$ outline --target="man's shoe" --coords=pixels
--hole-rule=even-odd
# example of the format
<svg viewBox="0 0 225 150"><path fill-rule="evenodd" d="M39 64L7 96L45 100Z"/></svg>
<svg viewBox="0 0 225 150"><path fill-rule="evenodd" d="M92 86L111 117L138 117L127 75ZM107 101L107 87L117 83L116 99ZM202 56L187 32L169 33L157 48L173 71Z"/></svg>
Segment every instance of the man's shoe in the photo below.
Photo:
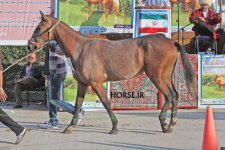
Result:
<svg viewBox="0 0 225 150"><path fill-rule="evenodd" d="M23 106L21 105L15 105L14 108L23 108Z"/></svg>
<svg viewBox="0 0 225 150"><path fill-rule="evenodd" d="M54 128L58 128L58 125L54 125L50 122L46 122L46 123L39 125L39 128L44 129Z"/></svg>
<svg viewBox="0 0 225 150"><path fill-rule="evenodd" d="M17 140L16 140L15 144L19 144L22 140L26 133L26 128L24 128L24 130L17 136Z"/></svg>
<svg viewBox="0 0 225 150"><path fill-rule="evenodd" d="M84 111L85 110L81 109L79 115L78 113L78 117L76 125L77 126L80 124L81 120L84 115Z"/></svg>
<svg viewBox="0 0 225 150"><path fill-rule="evenodd" d="M65 111L61 108L58 108L59 113L60 112L64 112Z"/></svg>

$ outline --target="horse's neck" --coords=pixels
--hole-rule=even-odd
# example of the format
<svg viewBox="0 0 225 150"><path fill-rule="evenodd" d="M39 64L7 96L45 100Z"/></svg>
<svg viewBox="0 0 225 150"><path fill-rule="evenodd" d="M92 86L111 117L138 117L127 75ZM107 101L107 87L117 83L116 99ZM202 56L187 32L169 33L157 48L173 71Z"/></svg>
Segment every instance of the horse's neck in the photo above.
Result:
<svg viewBox="0 0 225 150"><path fill-rule="evenodd" d="M77 59L82 49L83 45L84 42L88 40L88 38L73 30L73 29L66 25L61 23L57 28L56 31L56 40L59 44L62 49L67 57L70 57L74 59Z"/></svg>

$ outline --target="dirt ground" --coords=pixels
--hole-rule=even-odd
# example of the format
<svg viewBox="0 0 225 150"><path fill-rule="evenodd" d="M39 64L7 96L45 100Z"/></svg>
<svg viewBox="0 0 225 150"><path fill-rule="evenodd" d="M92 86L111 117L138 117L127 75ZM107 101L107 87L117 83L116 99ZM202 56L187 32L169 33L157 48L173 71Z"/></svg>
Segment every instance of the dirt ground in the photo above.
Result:
<svg viewBox="0 0 225 150"><path fill-rule="evenodd" d="M178 111L178 121L176 126L171 134L166 134L162 133L158 117L159 111L155 110L141 111L114 111L119 121L118 128L120 134L114 135L107 134L111 129L112 125L108 115L105 110L97 111L92 111L86 110L84 117L78 127L74 129L72 133L68 135L62 133L66 125L70 123L72 116L65 112L59 112L58 117L59 115L60 124L59 128L45 130L37 128L39 124L48 121L48 112L46 107L39 105L33 104L27 108L17 109L12 109L13 105L0 103L1 105L8 114L22 125L29 129L23 141L18 145L14 145L13 143L16 139L16 135L7 128L7 127L0 123L0 134L1 132L0 147L1 150L43 150L72 150L76 149L81 150L201 150L202 144L205 116L205 109L200 110L196 109L192 110L183 109ZM217 135L217 140L219 147L225 147L225 109L213 109L215 124ZM171 115L168 112L168 117Z"/></svg>

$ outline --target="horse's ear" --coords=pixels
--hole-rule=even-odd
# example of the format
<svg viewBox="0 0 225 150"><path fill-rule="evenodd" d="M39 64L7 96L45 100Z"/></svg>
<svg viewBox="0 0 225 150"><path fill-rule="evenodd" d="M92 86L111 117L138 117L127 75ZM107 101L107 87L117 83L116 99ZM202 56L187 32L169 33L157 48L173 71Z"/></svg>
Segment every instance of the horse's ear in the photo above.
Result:
<svg viewBox="0 0 225 150"><path fill-rule="evenodd" d="M39 9L42 19L42 20L46 20L46 18L42 11L40 10Z"/></svg>
<svg viewBox="0 0 225 150"><path fill-rule="evenodd" d="M54 17L54 11L52 11L49 15L49 16Z"/></svg>

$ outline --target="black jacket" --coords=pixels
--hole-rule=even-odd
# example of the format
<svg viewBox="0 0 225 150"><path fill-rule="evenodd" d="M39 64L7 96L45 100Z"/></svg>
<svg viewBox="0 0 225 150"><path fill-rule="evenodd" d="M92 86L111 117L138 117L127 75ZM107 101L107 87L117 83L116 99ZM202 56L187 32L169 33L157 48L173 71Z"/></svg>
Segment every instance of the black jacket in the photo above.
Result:
<svg viewBox="0 0 225 150"><path fill-rule="evenodd" d="M32 68L32 76L38 80L40 84L40 85L44 85L44 78L42 73L43 71L43 66L39 65L36 61L32 66L31 70ZM22 75L25 76L26 72L26 66L30 64L28 63L23 66L23 70Z"/></svg>

